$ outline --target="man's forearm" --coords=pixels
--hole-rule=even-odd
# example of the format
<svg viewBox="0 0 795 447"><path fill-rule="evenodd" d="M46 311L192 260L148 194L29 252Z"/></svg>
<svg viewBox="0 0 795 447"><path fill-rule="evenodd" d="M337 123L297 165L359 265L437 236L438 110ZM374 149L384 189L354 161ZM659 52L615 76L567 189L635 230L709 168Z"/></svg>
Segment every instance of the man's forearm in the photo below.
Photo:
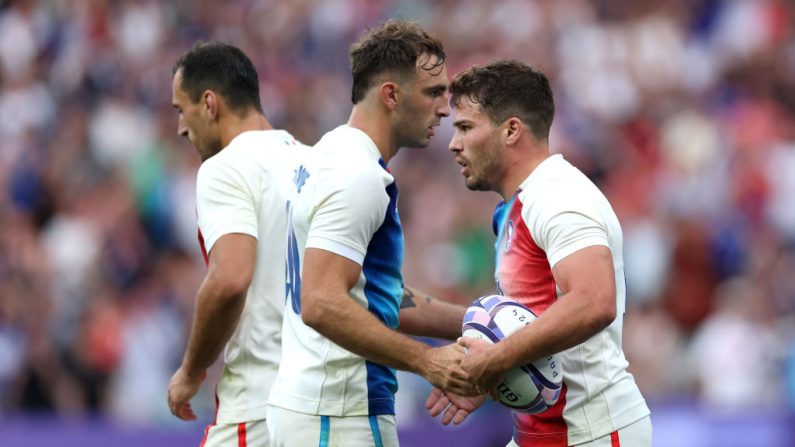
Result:
<svg viewBox="0 0 795 447"><path fill-rule="evenodd" d="M367 310L352 300L347 294L336 297L327 297L317 303L323 307L319 313L322 317L305 322L319 333L345 349L374 362L398 369L423 374L425 352L430 346L412 339L389 328Z"/></svg>
<svg viewBox="0 0 795 447"><path fill-rule="evenodd" d="M400 321L399 330L404 333L418 336L433 337L454 340L461 335L461 327L466 308L434 298L413 288L405 286L400 311Z"/></svg>
<svg viewBox="0 0 795 447"><path fill-rule="evenodd" d="M198 293L192 328L182 366L190 374L195 374L204 370L213 364L237 327L245 302L245 294L227 294L221 287L215 286L210 280L205 279Z"/></svg>
<svg viewBox="0 0 795 447"><path fill-rule="evenodd" d="M569 293L560 297L556 303L551 306L535 321L498 344L502 352L494 359L494 363L500 370L505 370L525 364L546 356L562 352L584 342L604 329L610 323L592 312L595 307L587 297L580 293Z"/></svg>

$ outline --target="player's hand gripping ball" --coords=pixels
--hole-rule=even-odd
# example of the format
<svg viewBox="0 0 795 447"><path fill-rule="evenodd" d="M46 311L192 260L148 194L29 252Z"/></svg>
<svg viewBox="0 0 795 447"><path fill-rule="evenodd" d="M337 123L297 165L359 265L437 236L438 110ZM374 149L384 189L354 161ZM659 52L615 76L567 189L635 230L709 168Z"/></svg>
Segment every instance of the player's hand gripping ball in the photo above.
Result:
<svg viewBox="0 0 795 447"><path fill-rule="evenodd" d="M516 411L531 414L544 412L556 403L560 395L562 387L562 372L560 363L554 354L508 371L504 379L497 387L500 403ZM537 317L528 308L509 298L498 295L490 295L479 298L472 303L465 315L462 327L462 336L479 339L491 343L497 343L534 321Z"/></svg>

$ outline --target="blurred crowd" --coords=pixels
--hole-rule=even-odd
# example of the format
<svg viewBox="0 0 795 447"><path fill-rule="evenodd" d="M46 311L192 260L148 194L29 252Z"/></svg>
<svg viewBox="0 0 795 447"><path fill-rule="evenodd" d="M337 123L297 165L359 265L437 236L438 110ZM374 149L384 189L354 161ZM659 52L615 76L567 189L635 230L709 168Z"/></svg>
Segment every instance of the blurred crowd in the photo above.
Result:
<svg viewBox="0 0 795 447"><path fill-rule="evenodd" d="M294 0L162 1L152 0L0 0L0 413L106 414L127 421L156 424L171 421L165 402L166 385L182 354L197 288L205 270L196 239L194 191L198 157L189 143L176 135L176 113L171 106L171 68L176 58L198 40L219 39L242 47L259 68L263 108L272 122L308 144L347 119L351 107L347 49L365 28L392 16L417 20L445 43L451 76L472 64L503 57L522 59L549 74L557 105L550 146L586 173L607 195L622 221L628 294L623 344L640 387L651 405L692 401L718 412L795 407L795 3L788 0ZM400 210L407 240L406 282L441 298L463 304L494 290L491 217L498 195L466 190L447 146L453 129L448 118L428 149L403 151L391 164L401 190Z"/></svg>

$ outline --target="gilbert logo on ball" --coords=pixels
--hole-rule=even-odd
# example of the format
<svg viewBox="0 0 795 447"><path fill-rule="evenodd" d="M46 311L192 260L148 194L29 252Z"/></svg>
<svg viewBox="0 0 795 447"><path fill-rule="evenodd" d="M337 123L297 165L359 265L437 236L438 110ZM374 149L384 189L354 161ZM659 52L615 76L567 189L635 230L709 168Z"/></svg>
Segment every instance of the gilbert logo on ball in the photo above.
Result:
<svg viewBox="0 0 795 447"><path fill-rule="evenodd" d="M556 403L560 395L562 387L562 371L560 363L554 354L508 371L497 388L500 403L516 411L533 414L544 412ZM462 336L479 339L491 343L497 343L536 320L536 315L523 305L507 297L499 295L490 295L479 298L473 302L466 312L462 327Z"/></svg>

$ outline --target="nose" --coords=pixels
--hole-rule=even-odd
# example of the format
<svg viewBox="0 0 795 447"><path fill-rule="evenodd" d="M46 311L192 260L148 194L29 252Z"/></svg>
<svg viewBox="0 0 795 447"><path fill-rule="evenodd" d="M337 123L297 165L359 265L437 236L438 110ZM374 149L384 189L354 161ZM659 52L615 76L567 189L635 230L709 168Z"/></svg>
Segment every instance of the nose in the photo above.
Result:
<svg viewBox="0 0 795 447"><path fill-rule="evenodd" d="M178 120L178 127L177 132L180 137L187 137L188 135L188 129L183 120L181 116Z"/></svg>
<svg viewBox="0 0 795 447"><path fill-rule="evenodd" d="M459 132L455 131L451 140L448 147L450 151L457 154L458 153L463 151L462 147L460 143L460 138L458 137L458 133Z"/></svg>
<svg viewBox="0 0 795 447"><path fill-rule="evenodd" d="M443 97L443 102L441 106L437 110L437 115L441 117L447 117L451 115L450 96L447 92Z"/></svg>

